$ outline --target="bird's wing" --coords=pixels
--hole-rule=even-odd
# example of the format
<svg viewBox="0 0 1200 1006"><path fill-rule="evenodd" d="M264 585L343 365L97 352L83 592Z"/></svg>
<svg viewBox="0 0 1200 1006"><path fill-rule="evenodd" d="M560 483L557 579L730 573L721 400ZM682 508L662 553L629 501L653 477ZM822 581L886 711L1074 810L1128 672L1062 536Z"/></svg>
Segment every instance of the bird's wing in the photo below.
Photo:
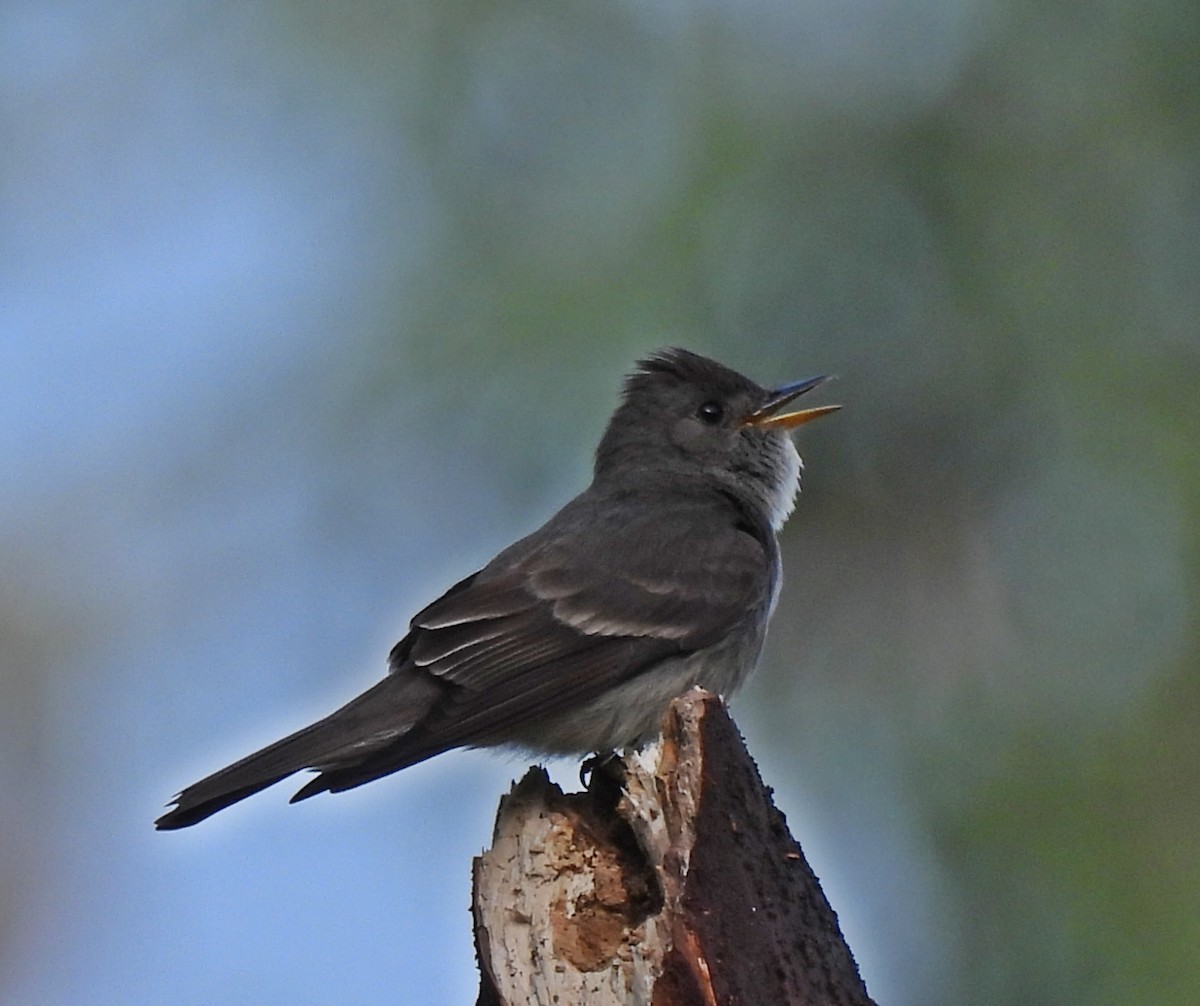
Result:
<svg viewBox="0 0 1200 1006"><path fill-rule="evenodd" d="M413 618L414 635L403 649L403 659L459 687L479 692L521 680L526 674L564 657L634 639L684 653L706 647L726 634L735 623L769 600L774 563L759 539L739 529L733 521L715 522L711 513L693 507L664 520L663 515L590 526L586 531L557 537L515 562L486 568L474 578L459 584Z"/></svg>
<svg viewBox="0 0 1200 1006"><path fill-rule="evenodd" d="M720 639L744 617L768 603L775 568L761 541L729 522L714 523L712 511L684 510L674 514L655 513L653 519L589 524L584 532L562 535L516 562L485 570L444 595L413 618L413 633L394 655L411 669L422 669L452 686L448 718L456 720L456 728L480 737L524 718L537 717L590 699L668 655L696 651Z"/></svg>
<svg viewBox="0 0 1200 1006"><path fill-rule="evenodd" d="M392 651L392 673L401 679L430 676L444 684L443 697L413 729L367 757L342 766L330 765L297 796L350 788L452 747L497 742L521 725L538 721L592 700L667 658L711 646L751 613L766 608L773 587L774 561L761 539L741 529L732 518L726 523L713 522L711 512L683 512L666 521L661 514L559 536L514 561L504 558L458 584L412 619L412 632Z"/></svg>

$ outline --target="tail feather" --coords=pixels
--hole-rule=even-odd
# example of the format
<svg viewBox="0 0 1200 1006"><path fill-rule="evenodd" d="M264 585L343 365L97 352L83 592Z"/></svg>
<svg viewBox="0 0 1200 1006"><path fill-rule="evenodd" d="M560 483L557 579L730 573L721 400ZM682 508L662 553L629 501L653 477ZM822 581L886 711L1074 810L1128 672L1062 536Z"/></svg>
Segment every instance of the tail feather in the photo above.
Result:
<svg viewBox="0 0 1200 1006"><path fill-rule="evenodd" d="M256 793L328 756L325 750L329 745L327 737L330 732L328 721L320 721L268 746L212 774L183 790L175 799L176 806L157 820L154 826L159 830L171 830L195 824L220 810Z"/></svg>
<svg viewBox="0 0 1200 1006"><path fill-rule="evenodd" d="M391 675L331 715L253 753L185 788L173 801L175 806L154 823L157 830L170 830L187 827L308 767L324 770L347 768L361 761L385 746L393 744L424 716L440 693L440 688L433 680L415 677L404 680Z"/></svg>
<svg viewBox="0 0 1200 1006"><path fill-rule="evenodd" d="M290 803L300 802L324 792L344 792L423 761L447 750L452 745L432 739L418 729L366 757L352 763L325 767L290 798Z"/></svg>

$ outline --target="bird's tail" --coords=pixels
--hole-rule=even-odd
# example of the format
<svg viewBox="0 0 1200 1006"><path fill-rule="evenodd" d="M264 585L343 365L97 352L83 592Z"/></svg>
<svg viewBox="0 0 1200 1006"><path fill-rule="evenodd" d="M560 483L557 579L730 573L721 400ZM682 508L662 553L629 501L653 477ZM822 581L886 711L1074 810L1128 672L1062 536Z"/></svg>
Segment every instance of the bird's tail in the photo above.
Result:
<svg viewBox="0 0 1200 1006"><path fill-rule="evenodd" d="M431 686L419 680L403 681L391 675L331 715L257 751L185 788L174 800L175 806L154 823L158 831L185 828L308 767L324 769L354 764L403 735L428 709L434 697Z"/></svg>
<svg viewBox="0 0 1200 1006"><path fill-rule="evenodd" d="M329 732L329 722L324 720L302 729L214 773L186 788L175 799L175 807L154 822L158 830L170 830L189 826L307 767L322 758L328 745L325 740Z"/></svg>

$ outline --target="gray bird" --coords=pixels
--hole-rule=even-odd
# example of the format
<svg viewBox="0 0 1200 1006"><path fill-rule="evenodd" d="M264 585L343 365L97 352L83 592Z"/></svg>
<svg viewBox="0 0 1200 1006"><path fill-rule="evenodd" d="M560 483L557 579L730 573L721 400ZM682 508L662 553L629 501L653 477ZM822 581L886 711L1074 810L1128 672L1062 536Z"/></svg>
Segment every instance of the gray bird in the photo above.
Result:
<svg viewBox="0 0 1200 1006"><path fill-rule="evenodd" d="M781 580L776 536L793 507L803 466L787 431L838 408L832 405L783 414L783 406L827 380L822 376L768 390L725 366L683 349L668 349L646 358L625 382L622 399L596 451L593 482L540 528L510 546L413 617L408 634L390 651L388 676L332 714L184 789L155 827L172 830L190 825L305 768L319 772L291 798L293 802L327 791L342 792L457 747L508 745L551 754L587 754L636 745L657 734L666 703L696 684L726 696L742 683L758 659Z"/></svg>

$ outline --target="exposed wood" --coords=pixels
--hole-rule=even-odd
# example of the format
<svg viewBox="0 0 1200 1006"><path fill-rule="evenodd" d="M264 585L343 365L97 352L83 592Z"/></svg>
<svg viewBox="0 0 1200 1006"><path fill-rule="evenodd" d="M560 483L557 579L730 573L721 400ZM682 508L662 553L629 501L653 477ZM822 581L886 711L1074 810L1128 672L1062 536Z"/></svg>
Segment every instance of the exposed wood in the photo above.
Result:
<svg viewBox="0 0 1200 1006"><path fill-rule="evenodd" d="M475 860L473 906L481 985L479 1006L512 1006L586 1003L590 1006L725 1006L766 1003L802 1006L872 1006L833 912L718 697L696 690L676 700L667 712L661 741L597 768L586 792L563 794L540 768L531 769L501 802L492 848Z"/></svg>

